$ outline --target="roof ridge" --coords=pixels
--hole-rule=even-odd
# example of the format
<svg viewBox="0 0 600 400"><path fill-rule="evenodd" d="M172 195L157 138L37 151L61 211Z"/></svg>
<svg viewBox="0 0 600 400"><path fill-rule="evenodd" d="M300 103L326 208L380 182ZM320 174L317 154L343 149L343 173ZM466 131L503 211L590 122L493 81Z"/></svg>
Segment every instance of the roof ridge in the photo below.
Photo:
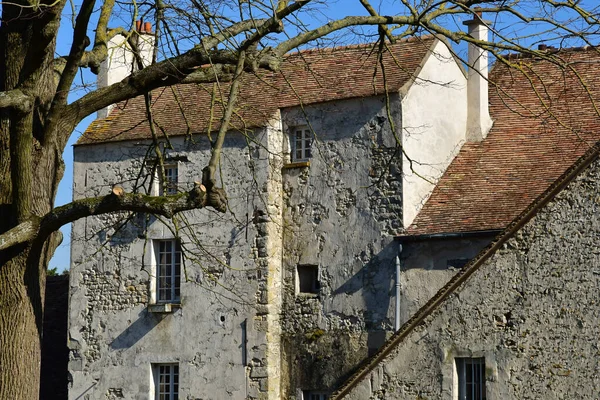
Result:
<svg viewBox="0 0 600 400"><path fill-rule="evenodd" d="M483 250L462 269L404 324L398 331L394 333L374 355L366 360L348 380L337 390L331 395L330 400L338 400L361 382L364 377L369 373L402 342L415 329L430 315L475 272L505 243L517 233L522 227L571 182L600 155L600 141L591 147L521 213Z"/></svg>

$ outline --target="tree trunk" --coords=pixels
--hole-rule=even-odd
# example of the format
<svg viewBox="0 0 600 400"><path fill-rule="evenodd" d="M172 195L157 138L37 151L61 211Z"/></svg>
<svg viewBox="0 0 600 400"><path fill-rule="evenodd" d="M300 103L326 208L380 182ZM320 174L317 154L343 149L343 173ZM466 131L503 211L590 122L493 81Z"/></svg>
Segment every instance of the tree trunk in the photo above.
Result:
<svg viewBox="0 0 600 400"><path fill-rule="evenodd" d="M47 140L47 118L55 91L53 61L60 16L65 0L53 1L51 6L29 7L30 2L17 0L3 5L0 29L0 91L8 91L18 87L32 99L32 108L15 109L7 108L0 109L0 235L26 220L32 215L42 216L52 209L58 183L62 175L61 147ZM39 390L44 291L47 265L54 251L58 235L52 235L47 242L34 237L28 243L0 251L0 400L38 400Z"/></svg>
<svg viewBox="0 0 600 400"><path fill-rule="evenodd" d="M19 246L11 251L0 260L0 399L4 400L15 399L38 399L39 394L40 344L42 329L42 299L44 295L43 290L45 286L45 273L40 274L39 261L33 260L31 246Z"/></svg>

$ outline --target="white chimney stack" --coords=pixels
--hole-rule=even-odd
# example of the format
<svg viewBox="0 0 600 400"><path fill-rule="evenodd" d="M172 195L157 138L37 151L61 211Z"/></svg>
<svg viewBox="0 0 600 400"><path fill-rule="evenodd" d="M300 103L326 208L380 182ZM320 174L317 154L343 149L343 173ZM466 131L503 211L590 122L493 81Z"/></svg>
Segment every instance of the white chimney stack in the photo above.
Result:
<svg viewBox="0 0 600 400"><path fill-rule="evenodd" d="M126 36L119 34L112 38L107 45L108 57L101 63L97 79L97 87L102 88L113 84L119 82L138 69L138 65L135 58ZM137 47L144 67L150 65L154 49L155 37L151 30L152 28L149 22L144 23L140 21L136 21L136 27L135 40L137 40ZM97 118L106 118L115 105L111 105L98 111Z"/></svg>
<svg viewBox="0 0 600 400"><path fill-rule="evenodd" d="M489 113L488 94L488 52L469 42L468 47L468 64L469 68L468 72L467 95L467 123L466 142L478 142L484 140L493 124L492 120ZM475 10L474 18L463 23L468 27L468 32L471 37L477 41L488 42L488 28L485 21L482 20L482 12Z"/></svg>

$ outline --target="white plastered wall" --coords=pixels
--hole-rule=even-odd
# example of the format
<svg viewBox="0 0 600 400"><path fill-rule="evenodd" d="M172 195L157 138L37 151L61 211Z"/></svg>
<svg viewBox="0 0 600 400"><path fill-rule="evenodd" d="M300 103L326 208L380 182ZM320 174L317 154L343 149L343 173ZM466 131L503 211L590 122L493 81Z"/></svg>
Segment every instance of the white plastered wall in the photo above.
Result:
<svg viewBox="0 0 600 400"><path fill-rule="evenodd" d="M403 224L406 229L412 222L431 193L437 182L460 149L465 140L467 113L467 81L464 73L444 42L438 40L433 46L416 78L402 98L402 142L405 155L403 162Z"/></svg>

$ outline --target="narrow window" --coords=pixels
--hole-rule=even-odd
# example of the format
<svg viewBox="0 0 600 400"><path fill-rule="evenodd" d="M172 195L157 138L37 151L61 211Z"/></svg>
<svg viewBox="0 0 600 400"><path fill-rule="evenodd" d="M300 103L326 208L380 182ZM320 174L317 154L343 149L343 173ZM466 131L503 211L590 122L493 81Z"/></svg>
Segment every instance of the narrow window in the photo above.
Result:
<svg viewBox="0 0 600 400"><path fill-rule="evenodd" d="M159 195L172 195L177 194L178 190L178 168L176 164L169 164L164 166L164 180L159 179Z"/></svg>
<svg viewBox="0 0 600 400"><path fill-rule="evenodd" d="M485 358L456 358L456 366L458 378L458 400L486 400L485 377Z"/></svg>
<svg viewBox="0 0 600 400"><path fill-rule="evenodd" d="M318 265L298 265L297 269L298 289L299 293L306 293L319 294L320 286L318 274Z"/></svg>
<svg viewBox="0 0 600 400"><path fill-rule="evenodd" d="M155 400L178 400L179 378L179 368L177 364L153 364L153 370L155 386Z"/></svg>
<svg viewBox="0 0 600 400"><path fill-rule="evenodd" d="M293 139L293 157L292 161L305 161L311 158L312 134L310 130L306 127L297 127L292 130L293 134L292 141Z"/></svg>
<svg viewBox="0 0 600 400"><path fill-rule="evenodd" d="M156 251L157 268L156 281L157 285L156 290L158 302L178 302L180 298L181 253L181 248L180 243L176 240L158 240L155 247Z"/></svg>

